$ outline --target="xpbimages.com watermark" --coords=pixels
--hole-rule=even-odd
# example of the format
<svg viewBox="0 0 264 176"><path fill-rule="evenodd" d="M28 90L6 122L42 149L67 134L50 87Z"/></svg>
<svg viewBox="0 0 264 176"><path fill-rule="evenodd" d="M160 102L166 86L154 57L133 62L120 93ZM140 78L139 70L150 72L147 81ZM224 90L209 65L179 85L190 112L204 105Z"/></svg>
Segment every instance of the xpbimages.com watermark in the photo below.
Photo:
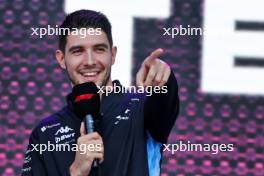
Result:
<svg viewBox="0 0 264 176"><path fill-rule="evenodd" d="M234 151L234 144L220 144L216 143L212 144L202 144L192 143L189 141L185 142L183 141L179 141L179 143L177 143L163 144L163 152L169 152L173 155L177 153L176 152L180 151L181 152L188 152L192 151L199 152L209 152L212 154L217 154L220 152L229 152ZM58 152L73 151L75 152L79 150L80 154L85 154L89 151L97 151L97 152L101 151L102 145L100 144L81 144L79 145L74 143L70 144L69 143L57 144L53 144L49 140L47 144L31 144L31 149L27 151L27 153L36 151L42 154L47 151L48 152L56 151Z"/></svg>
<svg viewBox="0 0 264 176"><path fill-rule="evenodd" d="M83 38L84 38L88 35L101 35L103 29L99 28L63 28L56 25L53 28L50 24L45 27L32 27L30 28L31 32L31 36L37 36L40 38L42 38L47 35L49 36L54 35L80 35L82 39ZM199 27L191 27L191 25L183 26L184 25L180 25L177 27L164 27L163 30L163 36L168 36L172 38L175 38L175 36L181 36L188 35L190 36L205 35L205 30Z"/></svg>
<svg viewBox="0 0 264 176"><path fill-rule="evenodd" d="M43 38L43 36L48 35L48 36L53 35L80 35L82 39L83 38L84 38L88 35L101 35L102 33L102 32L101 28L62 28L57 25L54 27L53 27L49 25L46 27L34 27L36 28L31 27L31 32L32 30L31 36L38 36L39 38Z"/></svg>
<svg viewBox="0 0 264 176"><path fill-rule="evenodd" d="M179 141L179 143L167 144L163 144L163 149L164 153L166 151L172 153L170 154L174 154L178 151L183 152L195 151L196 152L211 152L211 154L217 154L220 152L227 152L234 151L234 144L216 144L218 143L212 144L202 144L192 143L189 141L185 142L183 141Z"/></svg>
<svg viewBox="0 0 264 176"><path fill-rule="evenodd" d="M164 26L163 31L163 36L168 36L172 38L175 38L175 36L186 36L184 35L193 36L200 36L205 35L205 30L201 29L203 28L197 27L191 27L191 25L183 26L184 25L180 25L177 27L169 27L165 28Z"/></svg>
<svg viewBox="0 0 264 176"><path fill-rule="evenodd" d="M115 85L111 86L97 86L98 90L99 89L97 93L102 93L106 95L107 96L112 93L117 93L115 94L122 93L145 93L147 97L148 96L151 96L153 94L166 93L168 92L167 87L167 86L163 85L165 86L130 86L126 87L113 84Z"/></svg>
<svg viewBox="0 0 264 176"><path fill-rule="evenodd" d="M81 155L82 154L86 154L89 151L97 151L97 152L101 151L102 145L100 144L81 144L79 145L74 143L72 144L67 143L59 144L54 144L49 141L48 142L47 144L31 144L31 149L27 152L33 152L35 151L40 153L41 155L42 153L47 151L50 152L55 151L60 152L71 151L75 151L73 152L79 151Z"/></svg>

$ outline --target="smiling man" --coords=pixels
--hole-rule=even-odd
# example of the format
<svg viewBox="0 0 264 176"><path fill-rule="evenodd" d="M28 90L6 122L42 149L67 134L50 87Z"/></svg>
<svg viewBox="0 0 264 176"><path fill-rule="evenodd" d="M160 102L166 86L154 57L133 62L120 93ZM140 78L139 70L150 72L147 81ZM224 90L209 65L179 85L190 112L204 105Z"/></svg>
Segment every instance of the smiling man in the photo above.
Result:
<svg viewBox="0 0 264 176"><path fill-rule="evenodd" d="M140 69L137 74L136 80L137 86L148 86L167 87L167 93L155 93L148 97L146 94L128 93L112 93L107 96L102 92L100 112L102 117L98 125L98 131L93 133L85 134L84 126L81 118L74 113L72 94L67 95L67 106L58 112L42 120L38 126L34 129L30 137L28 149L26 153L24 164L22 171L22 175L62 175L85 176L89 175L110 176L155 176L160 174L160 167L162 155L162 143L166 143L170 132L175 122L179 109L178 89L176 80L173 73L168 65L159 59L160 55L163 53L163 49L157 49L150 54L143 62ZM113 45L111 30L111 25L106 16L101 13L89 10L80 10L68 15L61 25L61 28L77 29L97 30L97 33L89 34L85 36L72 33L68 35L61 35L59 39L59 48L56 52L56 58L61 68L66 70L72 86L87 82L93 82L98 86L122 86L118 80L112 81L111 76L111 68L116 59L117 47ZM38 146L46 146L41 144L52 146L60 144L72 146L68 151L58 151L58 148L51 150L39 150ZM100 163L97 169L93 168L92 164L95 159ZM97 146L93 148L87 148L85 151L81 150L81 146L93 146ZM97 29L101 29L99 33Z"/></svg>
<svg viewBox="0 0 264 176"><path fill-rule="evenodd" d="M56 50L56 57L59 63L62 68L67 70L68 75L71 82L74 85L80 84L86 82L95 82L99 86L107 85L109 86L113 83L110 79L111 67L115 61L116 52L117 48L112 46L112 42L110 43L108 39L107 35L104 31L100 31L102 32L96 34L90 35L87 34L84 38L79 35L69 35L67 38L61 37L60 42L60 50Z"/></svg>

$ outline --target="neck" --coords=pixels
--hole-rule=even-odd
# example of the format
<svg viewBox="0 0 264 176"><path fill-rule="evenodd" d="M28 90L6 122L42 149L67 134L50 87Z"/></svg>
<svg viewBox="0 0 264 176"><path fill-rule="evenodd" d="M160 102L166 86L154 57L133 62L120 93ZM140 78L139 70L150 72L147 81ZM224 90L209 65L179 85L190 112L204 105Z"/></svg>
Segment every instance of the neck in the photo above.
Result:
<svg viewBox="0 0 264 176"><path fill-rule="evenodd" d="M104 89L111 88L113 87L113 83L111 78L109 78L109 80L107 82L104 86L105 86ZM100 95L100 100L102 100L103 94L104 93L100 91L99 93Z"/></svg>

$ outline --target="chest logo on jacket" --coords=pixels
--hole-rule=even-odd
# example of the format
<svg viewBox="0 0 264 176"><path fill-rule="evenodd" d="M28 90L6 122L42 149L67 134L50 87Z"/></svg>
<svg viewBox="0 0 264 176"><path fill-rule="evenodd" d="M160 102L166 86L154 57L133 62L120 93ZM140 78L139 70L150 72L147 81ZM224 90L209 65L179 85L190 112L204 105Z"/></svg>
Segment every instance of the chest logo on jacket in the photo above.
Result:
<svg viewBox="0 0 264 176"><path fill-rule="evenodd" d="M75 136L75 132L70 133L68 132L74 131L73 129L67 126L63 127L60 127L55 134L55 136L57 136L59 137L55 137L55 141L56 143L64 141L64 140L73 138ZM61 134L61 136L59 136L57 135Z"/></svg>
<svg viewBox="0 0 264 176"><path fill-rule="evenodd" d="M48 129L55 127L60 125L60 123L55 123L57 124L48 125L41 127L41 131L44 132Z"/></svg>
<svg viewBox="0 0 264 176"><path fill-rule="evenodd" d="M137 98L131 98L126 106L124 113L122 113L122 114L115 117L116 120L114 124L117 125L120 121L129 120L131 115L131 107L137 102L139 102L139 99Z"/></svg>
<svg viewBox="0 0 264 176"><path fill-rule="evenodd" d="M116 120L114 124L116 125L122 120L129 120L130 113L130 109L126 109L124 113L124 115L119 115L115 117Z"/></svg>
<svg viewBox="0 0 264 176"><path fill-rule="evenodd" d="M73 131L73 129L68 127L69 126L64 126L66 127L60 127L58 131L57 129L57 132L54 134L57 135L60 133L63 134L64 133L68 133L69 131Z"/></svg>

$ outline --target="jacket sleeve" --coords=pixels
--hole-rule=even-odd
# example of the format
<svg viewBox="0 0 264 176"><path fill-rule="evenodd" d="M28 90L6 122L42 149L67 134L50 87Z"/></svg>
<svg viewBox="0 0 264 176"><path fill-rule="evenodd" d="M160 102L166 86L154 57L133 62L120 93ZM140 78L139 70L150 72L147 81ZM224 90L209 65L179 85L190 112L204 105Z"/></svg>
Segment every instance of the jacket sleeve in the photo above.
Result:
<svg viewBox="0 0 264 176"><path fill-rule="evenodd" d="M169 78L167 82L164 86L167 86L167 93L154 93L150 96L146 96L146 99L144 103L144 119L145 127L146 129L157 142L166 143L171 130L173 127L179 112L179 105L178 88L177 81L175 77L173 72L171 71Z"/></svg>
<svg viewBox="0 0 264 176"><path fill-rule="evenodd" d="M30 137L28 147L26 152L25 155L22 171L21 175L24 176L42 176L47 175L45 166L43 160L43 156L36 150L39 150L39 140L37 135L36 132L33 131Z"/></svg>

